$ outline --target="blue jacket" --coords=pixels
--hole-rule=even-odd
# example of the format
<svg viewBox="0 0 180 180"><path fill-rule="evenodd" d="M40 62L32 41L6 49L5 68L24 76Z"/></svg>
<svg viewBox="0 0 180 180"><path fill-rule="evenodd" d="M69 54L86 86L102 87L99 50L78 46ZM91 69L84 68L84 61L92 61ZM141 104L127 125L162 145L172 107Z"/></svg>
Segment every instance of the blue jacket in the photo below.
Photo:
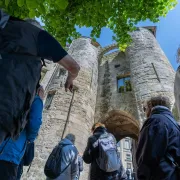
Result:
<svg viewBox="0 0 180 180"><path fill-rule="evenodd" d="M153 110L151 116L145 122L141 130L136 154L137 168L137 172L138 180L178 180L177 173L174 166L166 159L166 154L168 153L174 158L176 162L180 164L180 132L178 129L164 114L168 115L173 117L171 113L168 108L161 106L156 106Z"/></svg>
<svg viewBox="0 0 180 180"><path fill-rule="evenodd" d="M30 118L25 128L20 134L19 138L17 140L13 141L12 139L8 139L1 144L0 147L0 153L2 150L2 153L0 155L0 160L2 160L14 163L15 164L19 165L24 154L26 147L26 145L28 141L33 142L37 136L40 128L40 126L42 123L42 119L43 103L39 96L35 96L35 98L33 102L30 110L30 114L29 116Z"/></svg>

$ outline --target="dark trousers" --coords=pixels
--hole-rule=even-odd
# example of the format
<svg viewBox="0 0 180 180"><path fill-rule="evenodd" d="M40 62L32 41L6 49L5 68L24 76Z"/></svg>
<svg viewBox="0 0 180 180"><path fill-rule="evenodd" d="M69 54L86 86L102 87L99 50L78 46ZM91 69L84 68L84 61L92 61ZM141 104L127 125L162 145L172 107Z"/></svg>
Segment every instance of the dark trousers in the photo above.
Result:
<svg viewBox="0 0 180 180"><path fill-rule="evenodd" d="M18 165L14 164L10 162L0 160L0 179L3 180L16 180L17 177Z"/></svg>
<svg viewBox="0 0 180 180"><path fill-rule="evenodd" d="M0 145L7 137L7 132L5 131L0 127Z"/></svg>
<svg viewBox="0 0 180 180"><path fill-rule="evenodd" d="M23 160L22 160L18 167L17 176L17 180L20 180L23 173Z"/></svg>
<svg viewBox="0 0 180 180"><path fill-rule="evenodd" d="M100 180L119 180L119 173L117 171L109 173L104 173L106 172L101 171L100 176Z"/></svg>

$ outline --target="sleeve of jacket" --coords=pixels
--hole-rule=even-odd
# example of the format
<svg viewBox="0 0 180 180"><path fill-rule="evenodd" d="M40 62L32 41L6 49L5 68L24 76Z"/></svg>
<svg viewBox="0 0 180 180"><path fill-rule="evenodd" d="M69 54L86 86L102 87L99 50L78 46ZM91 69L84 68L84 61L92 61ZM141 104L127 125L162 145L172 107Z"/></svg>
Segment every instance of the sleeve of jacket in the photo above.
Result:
<svg viewBox="0 0 180 180"><path fill-rule="evenodd" d="M72 180L76 180L78 176L78 171L79 173L78 168L79 168L78 165L78 158L77 153L72 153L74 154L74 158L73 159L75 160L72 161L71 168L71 178Z"/></svg>
<svg viewBox="0 0 180 180"><path fill-rule="evenodd" d="M81 173L83 170L83 160L81 156L78 156L78 160L79 170Z"/></svg>
<svg viewBox="0 0 180 180"><path fill-rule="evenodd" d="M144 180L149 179L153 173L154 172L150 170L154 170L157 167L161 159L164 157L168 142L168 129L165 123L160 119L151 118L147 121L152 122L146 126L142 128L142 131L141 131L136 154L136 159L138 168L137 171L137 175L139 180Z"/></svg>
<svg viewBox="0 0 180 180"><path fill-rule="evenodd" d="M93 158L93 154L92 149L93 151L92 144L92 138L91 136L88 140L86 148L84 152L83 157L82 157L85 163L90 164L92 162Z"/></svg>
<svg viewBox="0 0 180 180"><path fill-rule="evenodd" d="M36 96L33 102L30 110L29 119L27 126L26 125L27 131L27 140L31 142L33 142L36 138L38 134L40 127L42 123L42 117L43 107L43 103L40 97L38 96Z"/></svg>

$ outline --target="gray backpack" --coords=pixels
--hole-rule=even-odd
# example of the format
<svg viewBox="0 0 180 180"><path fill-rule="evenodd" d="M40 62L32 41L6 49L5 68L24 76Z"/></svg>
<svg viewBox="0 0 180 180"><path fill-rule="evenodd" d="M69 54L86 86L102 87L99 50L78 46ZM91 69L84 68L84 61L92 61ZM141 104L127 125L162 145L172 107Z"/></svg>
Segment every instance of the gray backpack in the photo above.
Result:
<svg viewBox="0 0 180 180"><path fill-rule="evenodd" d="M113 135L109 133L104 133L106 134L101 135L99 139L98 140L99 153L99 157L96 160L98 165L100 169L106 172L112 172L120 169L120 167L121 163L119 154L117 150L116 140L115 139Z"/></svg>

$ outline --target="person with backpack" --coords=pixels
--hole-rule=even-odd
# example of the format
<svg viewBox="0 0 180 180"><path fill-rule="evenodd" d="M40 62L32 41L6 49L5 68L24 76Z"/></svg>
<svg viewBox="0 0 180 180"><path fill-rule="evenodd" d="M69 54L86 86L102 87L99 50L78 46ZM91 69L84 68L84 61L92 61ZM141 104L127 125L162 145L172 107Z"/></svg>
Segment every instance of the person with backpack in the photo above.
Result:
<svg viewBox="0 0 180 180"><path fill-rule="evenodd" d="M78 171L77 178L75 179L79 180L80 176L80 174L83 170L83 160L80 154L78 154L78 168L79 166Z"/></svg>
<svg viewBox="0 0 180 180"><path fill-rule="evenodd" d="M130 170L127 168L126 170L127 180L130 180Z"/></svg>
<svg viewBox="0 0 180 180"><path fill-rule="evenodd" d="M144 111L146 115L147 119L144 123L140 133L137 150L136 154L137 170L137 180L145 180L149 179L154 180L179 180L180 178L180 136L180 128L173 116L170 110L170 103L169 98L159 95L160 96L153 97L144 104Z"/></svg>
<svg viewBox="0 0 180 180"><path fill-rule="evenodd" d="M104 124L97 122L99 123L95 123L92 127L92 131L93 135L89 137L87 144L87 146L84 152L83 157L84 162L88 164L91 164L90 175L90 180L120 180L119 175L121 174L120 170L122 165L120 159L120 155L117 149L116 139L115 138L112 134L108 133L106 129Z"/></svg>
<svg viewBox="0 0 180 180"><path fill-rule="evenodd" d="M37 136L39 130L42 123L42 119L43 103L44 92L43 88L39 85L37 87L37 93L32 104L28 118L29 118L28 122L25 128L20 134L19 138L16 140L9 138L3 142L0 146L0 179L5 180L15 180L20 179L21 174L22 170L22 160L28 146L33 143L35 139ZM34 149L31 150L34 152ZM19 170L18 171L18 166L19 168ZM19 165L21 166L20 168Z"/></svg>
<svg viewBox="0 0 180 180"><path fill-rule="evenodd" d="M53 150L48 158L44 168L44 172L47 178L47 180L76 180L78 172L79 172L78 157L78 151L74 144L75 142L75 136L72 134L68 134L64 139L60 141L60 142Z"/></svg>
<svg viewBox="0 0 180 180"><path fill-rule="evenodd" d="M42 60L44 65L44 59L47 59L63 66L68 72L67 80L65 84L65 88L66 92L69 89L72 93L74 79L77 77L80 69L80 67L77 63L61 46L58 41L53 38L49 33L34 25L28 22L9 15L0 8L0 85L0 103L0 144L6 139L10 137L15 140L19 137L20 133L25 127L27 123L27 119L26 117L29 112L34 97L36 86L39 82L42 66Z"/></svg>

